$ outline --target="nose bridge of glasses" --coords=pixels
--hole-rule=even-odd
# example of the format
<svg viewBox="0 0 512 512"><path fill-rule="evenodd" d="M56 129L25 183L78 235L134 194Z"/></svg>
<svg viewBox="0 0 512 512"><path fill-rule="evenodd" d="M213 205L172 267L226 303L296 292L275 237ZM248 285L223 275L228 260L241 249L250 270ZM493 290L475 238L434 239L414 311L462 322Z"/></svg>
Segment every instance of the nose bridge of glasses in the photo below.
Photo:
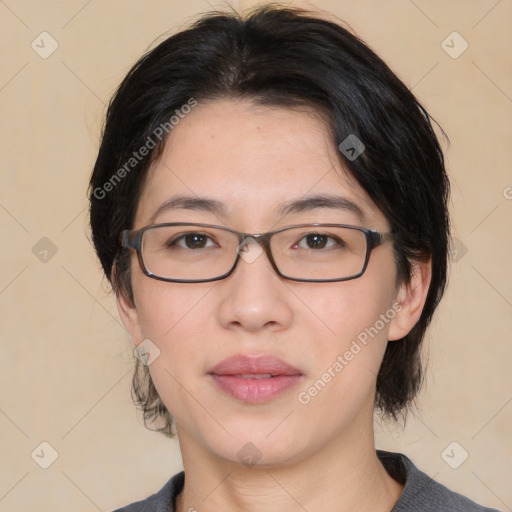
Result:
<svg viewBox="0 0 512 512"><path fill-rule="evenodd" d="M268 250L268 246L269 234L253 234L243 233L241 236L241 240L237 248L237 253L246 263L253 263L264 251L269 257Z"/></svg>

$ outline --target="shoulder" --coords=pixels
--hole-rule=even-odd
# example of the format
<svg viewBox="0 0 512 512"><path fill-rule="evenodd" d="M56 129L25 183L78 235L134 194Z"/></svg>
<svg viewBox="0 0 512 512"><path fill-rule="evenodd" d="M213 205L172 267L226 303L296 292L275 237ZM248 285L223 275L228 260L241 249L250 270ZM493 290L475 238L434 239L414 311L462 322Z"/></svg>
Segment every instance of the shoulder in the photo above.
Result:
<svg viewBox="0 0 512 512"><path fill-rule="evenodd" d="M478 504L466 497L449 489L418 469L408 457L402 454L377 450L378 457L391 476L405 483L403 492L391 512L429 512L433 510L440 512L500 512L495 509L487 508Z"/></svg>
<svg viewBox="0 0 512 512"><path fill-rule="evenodd" d="M184 482L184 473L183 471L170 478L160 490L143 500L135 502L121 508L115 510L112 512L174 512L174 506L176 498L183 488Z"/></svg>

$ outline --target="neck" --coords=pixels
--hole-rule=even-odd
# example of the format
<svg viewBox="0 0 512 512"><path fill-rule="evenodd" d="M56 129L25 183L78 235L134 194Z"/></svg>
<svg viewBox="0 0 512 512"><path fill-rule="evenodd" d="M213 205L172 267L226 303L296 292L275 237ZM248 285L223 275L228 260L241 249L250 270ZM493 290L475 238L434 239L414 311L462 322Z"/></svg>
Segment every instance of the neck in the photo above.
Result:
<svg viewBox="0 0 512 512"><path fill-rule="evenodd" d="M267 512L271 511L290 512L300 510L335 510L339 512L389 512L401 494L404 486L390 477L378 459L374 445L373 428L368 435L340 436L323 446L322 450L293 463L261 467L257 465L249 467L222 459L202 449L183 434L179 436L186 477L184 491L177 497L176 512L185 512L191 510L210 512L221 510L225 512Z"/></svg>

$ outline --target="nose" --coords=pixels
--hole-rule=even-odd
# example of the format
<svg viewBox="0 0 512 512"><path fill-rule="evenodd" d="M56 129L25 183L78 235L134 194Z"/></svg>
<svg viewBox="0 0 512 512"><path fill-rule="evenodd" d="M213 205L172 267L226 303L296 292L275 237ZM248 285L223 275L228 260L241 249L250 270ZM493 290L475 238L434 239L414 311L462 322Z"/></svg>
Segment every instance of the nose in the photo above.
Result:
<svg viewBox="0 0 512 512"><path fill-rule="evenodd" d="M290 302L290 291L282 282L282 278L276 273L262 247L253 239L248 239L239 249L240 257L237 266L231 275L222 281L220 285L222 296L218 309L218 319L222 326L226 328L244 330L251 332L262 330L280 331L289 327L293 318L293 312Z"/></svg>

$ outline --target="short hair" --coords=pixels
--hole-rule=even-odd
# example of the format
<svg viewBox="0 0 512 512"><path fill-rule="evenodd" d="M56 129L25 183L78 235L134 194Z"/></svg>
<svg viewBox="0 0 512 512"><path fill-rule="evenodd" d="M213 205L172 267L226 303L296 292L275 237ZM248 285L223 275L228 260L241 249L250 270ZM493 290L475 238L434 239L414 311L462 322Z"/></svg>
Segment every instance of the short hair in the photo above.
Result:
<svg viewBox="0 0 512 512"><path fill-rule="evenodd" d="M341 25L310 11L267 4L242 15L236 12L211 12L202 16L188 28L167 38L145 54L129 71L109 103L99 151L90 182L89 192L92 239L106 276L117 294L122 294L134 305L131 285L129 252L120 247L119 233L132 227L139 197L149 167L160 156L172 124L171 119L185 105L215 99L250 100L257 105L286 108L311 107L325 118L332 142L337 147L350 135L355 135L365 146L364 152L354 160L338 150L340 162L383 212L395 236L393 245L397 272L397 284L409 282L415 262L431 260L432 278L421 317L409 333L400 340L388 342L376 382L375 408L387 419L406 419L407 412L414 404L424 376L420 351L425 332L446 287L449 237L448 195L449 187L442 151L432 125L433 119L408 88L368 46ZM173 419L160 398L147 368L137 360L132 382L132 398L143 411L145 424L160 425L153 429L173 437ZM133 155L143 146L151 148L144 157Z"/></svg>

